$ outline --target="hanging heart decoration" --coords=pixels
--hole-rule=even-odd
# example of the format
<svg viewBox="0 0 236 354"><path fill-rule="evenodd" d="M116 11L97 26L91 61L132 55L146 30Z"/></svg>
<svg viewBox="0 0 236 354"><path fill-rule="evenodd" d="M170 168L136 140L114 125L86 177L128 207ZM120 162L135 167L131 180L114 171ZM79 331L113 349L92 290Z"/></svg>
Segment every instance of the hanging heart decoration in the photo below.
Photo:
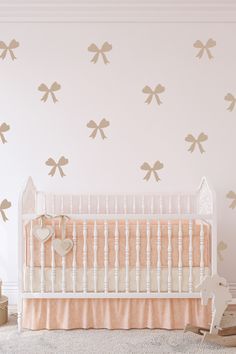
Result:
<svg viewBox="0 0 236 354"><path fill-rule="evenodd" d="M46 242L50 237L54 235L54 231L55 232L53 227L49 225L46 226L45 223L45 219L51 218L51 216L47 215L42 215L37 218L39 221L40 219L40 224L34 225L33 228L33 235L41 242Z"/></svg>
<svg viewBox="0 0 236 354"><path fill-rule="evenodd" d="M41 242L45 242L54 234L54 230L53 227L49 226L45 226L35 225L33 228L33 235Z"/></svg>
<svg viewBox="0 0 236 354"><path fill-rule="evenodd" d="M71 250L73 246L73 241L70 239L64 239L62 240L57 238L53 240L53 248L59 255L63 257L68 254Z"/></svg>

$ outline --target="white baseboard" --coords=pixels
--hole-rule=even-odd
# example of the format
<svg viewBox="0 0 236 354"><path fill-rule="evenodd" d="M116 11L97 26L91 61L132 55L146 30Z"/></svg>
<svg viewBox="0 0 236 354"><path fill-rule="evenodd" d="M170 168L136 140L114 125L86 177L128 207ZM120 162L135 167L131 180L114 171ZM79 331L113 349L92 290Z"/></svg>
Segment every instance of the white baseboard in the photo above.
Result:
<svg viewBox="0 0 236 354"><path fill-rule="evenodd" d="M2 287L2 294L8 297L9 305L13 307L17 304L18 289L17 282L10 282L8 283L4 283L4 285ZM233 297L236 298L236 282L234 283L230 283L229 286Z"/></svg>

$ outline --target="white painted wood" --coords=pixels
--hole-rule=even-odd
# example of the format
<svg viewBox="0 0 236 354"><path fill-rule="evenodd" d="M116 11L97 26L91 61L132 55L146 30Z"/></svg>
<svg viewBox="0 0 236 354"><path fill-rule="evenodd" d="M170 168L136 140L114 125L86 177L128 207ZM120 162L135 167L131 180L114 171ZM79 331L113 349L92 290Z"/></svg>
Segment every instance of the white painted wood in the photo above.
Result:
<svg viewBox="0 0 236 354"><path fill-rule="evenodd" d="M114 273L115 279L115 290L117 294L119 291L119 227L118 222L116 219L115 226L115 275Z"/></svg>
<svg viewBox="0 0 236 354"><path fill-rule="evenodd" d="M106 195L105 202L106 214L109 214L109 197L110 196Z"/></svg>
<svg viewBox="0 0 236 354"><path fill-rule="evenodd" d="M183 248L183 239L182 224L181 220L179 220L178 235L178 282L179 290L180 294L182 292L182 288L183 272L182 254Z"/></svg>
<svg viewBox="0 0 236 354"><path fill-rule="evenodd" d="M192 220L189 220L189 292L192 293L193 287L193 248L192 244L193 230L193 224Z"/></svg>
<svg viewBox="0 0 236 354"><path fill-rule="evenodd" d="M56 271L55 266L55 250L54 252L53 242L55 238L55 221L56 220L52 219L52 224L54 231L54 232L52 236L51 243L51 291L54 292L55 290ZM53 215L55 209L53 207Z"/></svg>
<svg viewBox="0 0 236 354"><path fill-rule="evenodd" d="M123 206L124 214L127 214L127 199L126 194L123 198Z"/></svg>
<svg viewBox="0 0 236 354"><path fill-rule="evenodd" d="M94 224L94 250L93 261L94 259L93 268L94 266L93 273L94 291L96 294L97 290L97 273L98 263L97 259L98 241L97 239L98 235L97 222L95 219Z"/></svg>
<svg viewBox="0 0 236 354"><path fill-rule="evenodd" d="M190 195L187 195L187 213L190 214L191 212L191 202Z"/></svg>
<svg viewBox="0 0 236 354"><path fill-rule="evenodd" d="M140 238L140 227L139 222L137 219L136 226L136 290L139 294L140 290L140 249L141 245Z"/></svg>
<svg viewBox="0 0 236 354"><path fill-rule="evenodd" d="M73 195L70 195L70 214L73 214Z"/></svg>
<svg viewBox="0 0 236 354"><path fill-rule="evenodd" d="M125 222L125 292L128 293L129 291L129 223L127 219Z"/></svg>
<svg viewBox="0 0 236 354"><path fill-rule="evenodd" d="M115 198L115 216L118 212L118 200L116 195Z"/></svg>
<svg viewBox="0 0 236 354"><path fill-rule="evenodd" d="M63 215L64 213L64 199L62 195L60 198L60 209L61 213L59 213Z"/></svg>
<svg viewBox="0 0 236 354"><path fill-rule="evenodd" d="M159 206L160 214L163 214L163 200L161 194L159 197Z"/></svg>
<svg viewBox="0 0 236 354"><path fill-rule="evenodd" d="M132 206L133 212L134 215L136 212L136 201L135 194L132 199L132 204L133 208Z"/></svg>
<svg viewBox="0 0 236 354"><path fill-rule="evenodd" d="M181 214L181 195L178 195L177 200L177 210L178 214Z"/></svg>
<svg viewBox="0 0 236 354"><path fill-rule="evenodd" d="M34 248L33 231L33 220L31 220L30 225L30 291L33 292L33 283L34 267Z"/></svg>
<svg viewBox="0 0 236 354"><path fill-rule="evenodd" d="M44 259L45 257L44 252L45 254L44 249L44 244L45 243L41 242L40 247L40 264L41 272L40 281L40 285L41 293L45 292L44 291L45 284L44 263Z"/></svg>
<svg viewBox="0 0 236 354"><path fill-rule="evenodd" d="M157 229L157 290L159 294L161 290L161 227L160 220L158 220Z"/></svg>
<svg viewBox="0 0 236 354"><path fill-rule="evenodd" d="M167 284L168 292L171 292L172 290L172 228L171 221L168 221L168 263L168 275Z"/></svg>
<svg viewBox="0 0 236 354"><path fill-rule="evenodd" d="M141 201L142 207L142 214L145 214L145 199L143 195L142 197L142 203Z"/></svg>
<svg viewBox="0 0 236 354"><path fill-rule="evenodd" d="M91 195L88 195L87 199L88 213L89 214L91 214Z"/></svg>
<svg viewBox="0 0 236 354"><path fill-rule="evenodd" d="M61 284L62 292L65 293L66 289L66 279L65 275L66 269L66 258L64 255L62 258L62 275Z"/></svg>
<svg viewBox="0 0 236 354"><path fill-rule="evenodd" d="M154 198L152 195L151 200L150 211L152 215L154 212Z"/></svg>
<svg viewBox="0 0 236 354"><path fill-rule="evenodd" d="M84 221L83 224L83 292L86 293L87 291L87 221Z"/></svg>
<svg viewBox="0 0 236 354"><path fill-rule="evenodd" d="M172 212L172 196L170 195L168 199L168 208L170 215Z"/></svg>
<svg viewBox="0 0 236 354"><path fill-rule="evenodd" d="M72 235L73 241L73 253L72 270L72 276L73 292L76 292L77 274L77 262L76 258L77 250L77 236L76 223L74 220L73 225L73 231Z"/></svg>
<svg viewBox="0 0 236 354"><path fill-rule="evenodd" d="M200 282L202 282L205 274L204 273L204 225L202 221L201 220L200 227Z"/></svg>
<svg viewBox="0 0 236 354"><path fill-rule="evenodd" d="M150 228L150 223L148 219L146 222L146 235L147 239L146 254L146 260L147 264L146 265L146 289L147 293L150 293L151 283L150 284L151 276L150 272L151 270L151 248L150 239L151 235Z"/></svg>
<svg viewBox="0 0 236 354"><path fill-rule="evenodd" d="M82 214L82 197L80 194L79 199L79 214Z"/></svg>
<svg viewBox="0 0 236 354"><path fill-rule="evenodd" d="M108 291L108 225L107 221L104 221L104 292L107 293Z"/></svg>
<svg viewBox="0 0 236 354"><path fill-rule="evenodd" d="M97 197L97 214L101 213L100 212L100 199L98 195Z"/></svg>

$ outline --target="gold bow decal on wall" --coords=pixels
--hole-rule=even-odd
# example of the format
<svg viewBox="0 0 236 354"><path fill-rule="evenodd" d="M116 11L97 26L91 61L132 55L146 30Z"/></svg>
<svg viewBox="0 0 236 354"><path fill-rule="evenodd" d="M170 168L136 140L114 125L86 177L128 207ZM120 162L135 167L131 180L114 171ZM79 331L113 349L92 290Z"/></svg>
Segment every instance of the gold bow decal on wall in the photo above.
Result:
<svg viewBox="0 0 236 354"><path fill-rule="evenodd" d="M156 100L158 105L162 104L162 103L159 97L159 94L165 91L165 87L163 87L160 83L159 86L158 84L154 90L152 90L149 86L145 86L142 91L143 93L148 94L148 96L145 102L145 103L150 104L154 96Z"/></svg>
<svg viewBox="0 0 236 354"><path fill-rule="evenodd" d="M221 241L218 243L217 249L218 257L220 261L223 261L224 259L222 253L224 251L227 249L227 244L225 242Z"/></svg>
<svg viewBox="0 0 236 354"><path fill-rule="evenodd" d="M140 168L143 170L147 171L147 172L143 179L145 179L147 181L149 180L152 174L157 182L160 180L159 175L158 177L157 171L163 168L164 166L160 161L156 161L153 166L152 168L149 164L150 163L144 162Z"/></svg>
<svg viewBox="0 0 236 354"><path fill-rule="evenodd" d="M185 139L185 141L190 142L192 143L189 149L187 150L190 151L192 153L195 149L195 148L197 144L201 153L205 152L205 150L203 148L201 143L207 140L208 138L208 136L203 133L201 133L196 140L195 137L193 135L189 134Z"/></svg>
<svg viewBox="0 0 236 354"><path fill-rule="evenodd" d="M61 89L61 85L56 82L54 82L49 89L43 82L38 88L38 90L44 92L46 92L45 93L41 99L41 101L42 101L46 102L48 98L49 94L50 94L54 103L56 103L58 101L56 97L54 92L55 92Z"/></svg>
<svg viewBox="0 0 236 354"><path fill-rule="evenodd" d="M210 48L214 48L212 47L216 46L216 42L212 39L211 38L206 42L205 46L200 40L197 40L193 45L194 47L199 49L200 47L200 50L196 56L196 58L197 56L200 60L202 57L205 50L207 54L209 59L212 59L213 57L213 55L211 53Z"/></svg>
<svg viewBox="0 0 236 354"><path fill-rule="evenodd" d="M53 158L50 158L44 163L48 166L52 166L52 168L49 173L49 175L53 177L55 174L57 169L58 169L61 176L62 177L66 176L64 172L63 171L62 166L63 166L67 165L69 161L63 156L58 160L57 164Z"/></svg>
<svg viewBox="0 0 236 354"><path fill-rule="evenodd" d="M99 131L102 138L103 139L107 138L104 133L103 129L109 126L110 125L109 120L108 122L105 118L100 121L99 125L98 125L92 120L91 119L87 125L88 128L92 128L94 129L90 136L90 137L94 139L96 136L98 131Z"/></svg>
<svg viewBox="0 0 236 354"><path fill-rule="evenodd" d="M229 110L231 112L232 112L235 106L236 102L236 98L230 93L228 93L225 97L224 99L227 101L231 102L228 108L226 109Z"/></svg>
<svg viewBox="0 0 236 354"><path fill-rule="evenodd" d="M10 128L10 126L5 123L4 123L0 125L0 139L4 145L7 141L5 138L4 133L8 131Z"/></svg>
<svg viewBox="0 0 236 354"><path fill-rule="evenodd" d="M5 59L5 58L7 54L8 51L10 55L12 60L15 60L16 58L16 56L14 54L13 49L17 49L15 48L19 47L19 43L14 39L9 43L8 47L3 41L0 41L0 49L3 49L2 54L1 52L0 58Z"/></svg>
<svg viewBox="0 0 236 354"><path fill-rule="evenodd" d="M232 199L232 201L229 207L229 208L234 209L236 206L236 193L233 191L229 191L227 195L226 196L227 198Z"/></svg>
<svg viewBox="0 0 236 354"><path fill-rule="evenodd" d="M1 202L0 207L0 212L3 220L5 223L8 219L5 213L5 210L10 208L11 206L11 202L10 202L6 199L5 199Z"/></svg>
<svg viewBox="0 0 236 354"><path fill-rule="evenodd" d="M109 62L105 54L107 52L111 51L112 49L112 45L107 42L105 42L100 49L93 43L88 47L88 51L95 53L96 53L91 60L94 64L97 63L99 56L100 55L101 55L105 64L109 63Z"/></svg>

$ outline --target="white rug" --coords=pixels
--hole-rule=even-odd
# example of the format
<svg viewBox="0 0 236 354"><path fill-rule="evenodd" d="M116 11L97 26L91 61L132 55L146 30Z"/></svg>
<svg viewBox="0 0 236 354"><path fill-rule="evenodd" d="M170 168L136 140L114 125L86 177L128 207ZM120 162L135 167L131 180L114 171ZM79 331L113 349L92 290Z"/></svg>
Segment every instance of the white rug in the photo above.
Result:
<svg viewBox="0 0 236 354"><path fill-rule="evenodd" d="M144 354L171 353L216 353L220 354L229 353L236 353L236 348L223 348L217 345L205 344L201 345L201 339L196 335L189 333L184 334L183 331L149 330L80 330L63 331L61 330L55 331L31 331L25 330L20 334L18 334L16 324L16 315L10 315L8 324L4 326L0 327L0 353L6 354L10 353L35 354L47 354L51 353L64 354L76 353L77 354L114 354L133 354L140 353Z"/></svg>

